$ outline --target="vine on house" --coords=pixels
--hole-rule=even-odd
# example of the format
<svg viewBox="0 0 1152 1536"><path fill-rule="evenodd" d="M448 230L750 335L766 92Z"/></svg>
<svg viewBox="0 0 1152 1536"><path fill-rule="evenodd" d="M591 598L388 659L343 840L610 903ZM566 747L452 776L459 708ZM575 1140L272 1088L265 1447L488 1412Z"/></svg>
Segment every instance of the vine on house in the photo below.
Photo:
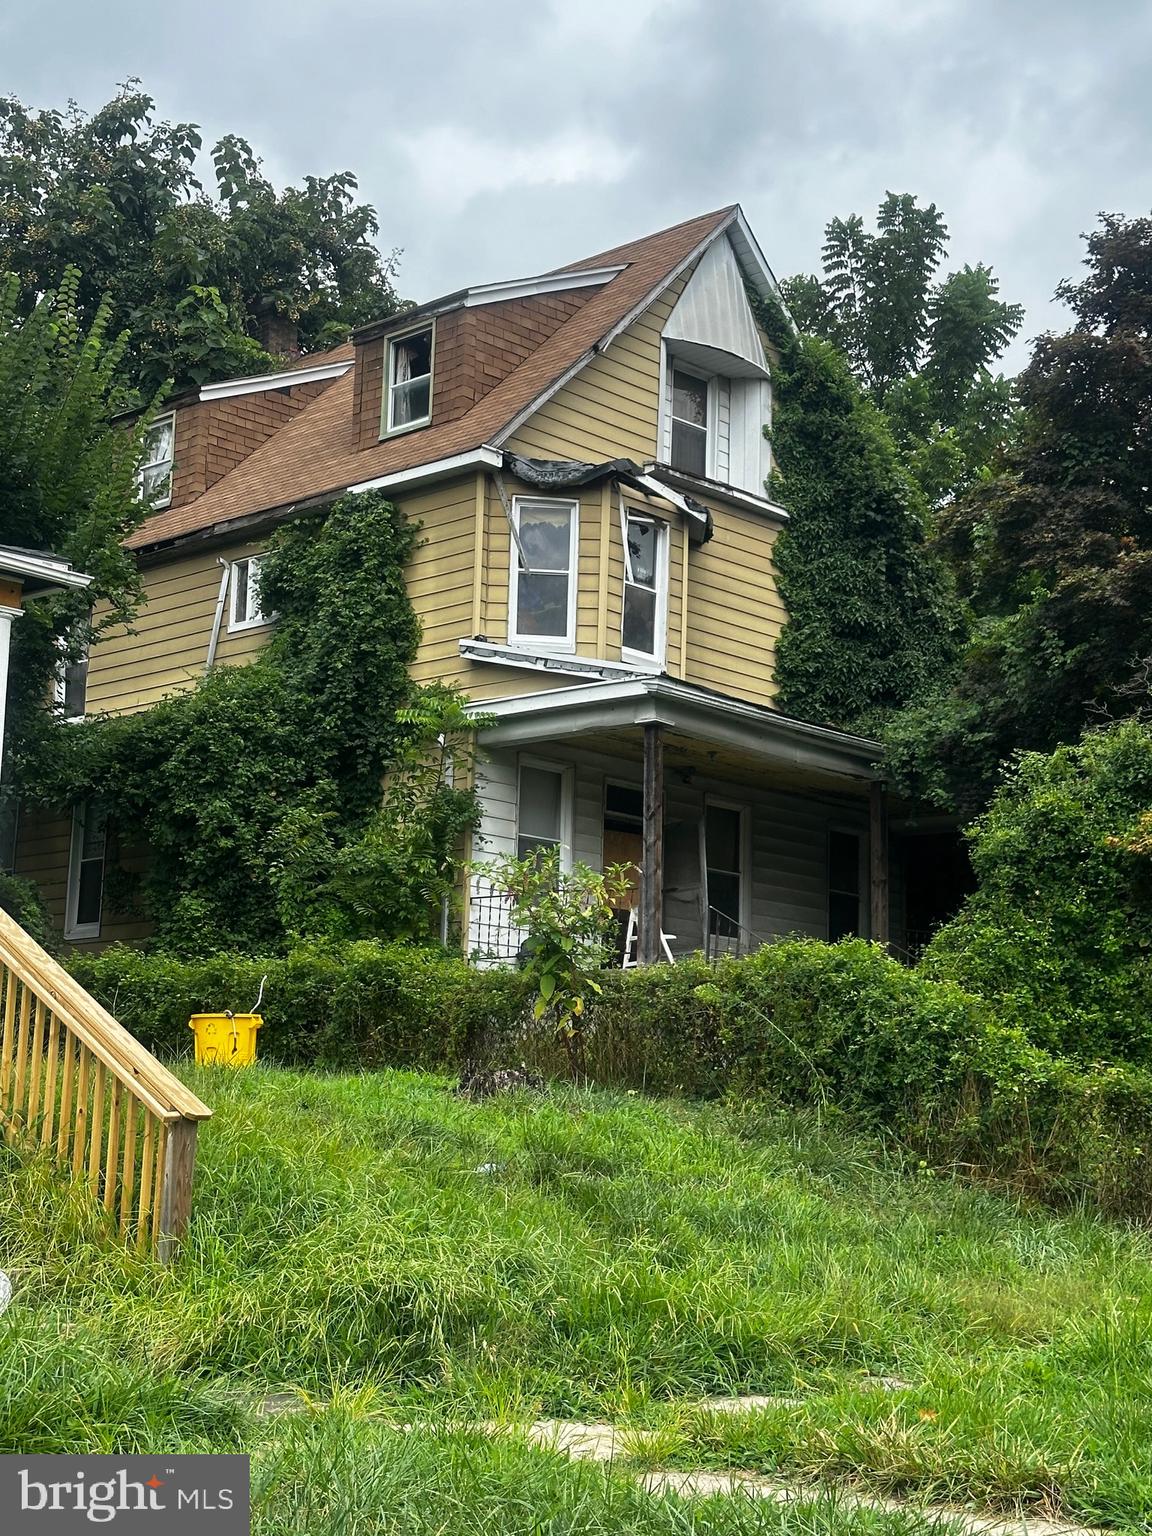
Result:
<svg viewBox="0 0 1152 1536"><path fill-rule="evenodd" d="M112 815L110 904L151 918L158 946L183 954L280 947L296 936L358 937L371 934L433 938L455 879L457 844L476 819L476 802L466 779L472 729L460 696L447 688L415 689L408 674L421 634L403 576L419 532L378 492L342 497L325 514L301 517L276 532L261 570L261 605L278 616L270 644L249 666L218 667L195 687L137 714L46 728L34 781L48 806L99 797ZM132 858L138 844L148 857Z"/></svg>

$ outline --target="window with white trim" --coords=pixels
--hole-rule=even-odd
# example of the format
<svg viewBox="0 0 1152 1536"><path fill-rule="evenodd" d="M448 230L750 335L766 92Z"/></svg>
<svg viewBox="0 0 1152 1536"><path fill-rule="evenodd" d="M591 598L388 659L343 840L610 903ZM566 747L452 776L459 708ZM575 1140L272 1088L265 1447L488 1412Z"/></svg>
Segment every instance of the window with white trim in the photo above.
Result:
<svg viewBox="0 0 1152 1536"><path fill-rule="evenodd" d="M509 642L554 650L575 649L578 502L515 496L512 513L516 536L512 562L509 614Z"/></svg>
<svg viewBox="0 0 1152 1536"><path fill-rule="evenodd" d="M660 520L628 510L624 519L624 583L622 625L622 650L625 655L653 661L663 661L666 620L667 588L667 529Z"/></svg>
<svg viewBox="0 0 1152 1536"><path fill-rule="evenodd" d="M860 834L833 829L829 831L827 851L828 895L828 941L832 942L862 933L861 908L862 886L861 871L863 846Z"/></svg>
<svg viewBox="0 0 1152 1536"><path fill-rule="evenodd" d="M154 510L166 507L171 501L174 457L174 414L170 413L153 420L144 433L143 452L138 474L141 495Z"/></svg>
<svg viewBox="0 0 1152 1536"><path fill-rule="evenodd" d="M74 807L66 900L65 939L99 938L101 930L102 905L107 837L106 813L96 801L88 801Z"/></svg>
<svg viewBox="0 0 1152 1536"><path fill-rule="evenodd" d="M670 463L672 468L701 477L709 474L710 385L708 380L678 367L673 367L671 386L671 430Z"/></svg>
<svg viewBox="0 0 1152 1536"><path fill-rule="evenodd" d="M562 766L527 760L519 763L518 780L516 852L519 859L537 851L564 847L568 770Z"/></svg>
<svg viewBox="0 0 1152 1536"><path fill-rule="evenodd" d="M707 901L707 931L711 936L739 940L744 918L746 868L744 825L744 811L740 807L710 801L706 804L704 834Z"/></svg>
<svg viewBox="0 0 1152 1536"><path fill-rule="evenodd" d="M388 350L385 431L389 433L406 430L427 424L431 417L431 399L433 344L433 326L429 326L390 340Z"/></svg>
<svg viewBox="0 0 1152 1536"><path fill-rule="evenodd" d="M81 720L85 717L87 680L89 667L89 626L86 622L83 634L74 640L62 635L57 642L59 654L53 677L53 700L57 717L67 721Z"/></svg>
<svg viewBox="0 0 1152 1536"><path fill-rule="evenodd" d="M259 575L264 555L253 555L232 562L230 584L230 603L229 632L243 630L269 624L274 616L263 613L259 585Z"/></svg>

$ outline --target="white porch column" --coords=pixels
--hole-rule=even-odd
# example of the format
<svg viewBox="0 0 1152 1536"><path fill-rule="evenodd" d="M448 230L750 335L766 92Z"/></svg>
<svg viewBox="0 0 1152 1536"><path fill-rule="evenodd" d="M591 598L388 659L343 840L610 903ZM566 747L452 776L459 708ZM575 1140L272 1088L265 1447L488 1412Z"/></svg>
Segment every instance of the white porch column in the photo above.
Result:
<svg viewBox="0 0 1152 1536"><path fill-rule="evenodd" d="M20 591L18 586L0 580L0 779L2 779L5 721L8 689L11 634L14 620L22 615L23 610L18 606Z"/></svg>

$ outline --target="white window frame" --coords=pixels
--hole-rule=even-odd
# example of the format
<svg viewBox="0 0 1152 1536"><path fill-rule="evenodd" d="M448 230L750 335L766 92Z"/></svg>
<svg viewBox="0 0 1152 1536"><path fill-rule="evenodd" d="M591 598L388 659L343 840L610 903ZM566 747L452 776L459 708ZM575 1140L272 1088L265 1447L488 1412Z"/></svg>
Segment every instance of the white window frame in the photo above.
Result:
<svg viewBox="0 0 1152 1536"><path fill-rule="evenodd" d="M841 822L831 822L826 826L824 855L825 869L825 927L826 937L831 943L831 899L833 894L848 895L853 893L844 891L834 891L831 882L831 861L830 840L834 834L853 838L857 845L857 910L856 937L870 938L870 913L868 897L867 837L860 827Z"/></svg>
<svg viewBox="0 0 1152 1536"><path fill-rule="evenodd" d="M526 754L518 754L516 769L516 807L513 842L513 850L519 857L521 786L521 771L524 766L558 775L561 779L560 808L560 836L558 840L561 870L568 871L573 865L574 813L574 768L572 764Z"/></svg>
<svg viewBox="0 0 1152 1536"><path fill-rule="evenodd" d="M90 638L86 639L82 658L85 677L85 707L78 714L68 715L64 713L66 701L67 683L66 671L68 663L67 657L68 639L65 635L57 638L58 657L53 671L52 692L54 710L57 716L63 723L72 724L81 722L87 718L87 679L90 660Z"/></svg>
<svg viewBox="0 0 1152 1536"><path fill-rule="evenodd" d="M239 556L230 562L229 573L229 615L228 632L233 633L268 626L274 621L275 615L265 615L258 605L258 599L254 594L254 578L258 577L259 568L267 551L260 551L249 555ZM239 568L246 564L248 568L245 577L245 594L250 615L245 619L237 620L237 596L239 589Z"/></svg>
<svg viewBox="0 0 1152 1536"><path fill-rule="evenodd" d="M391 437L428 426L432 416L435 376L436 329L435 321L431 320L389 337L384 359L381 437ZM396 346L423 333L429 333L429 374L428 413L422 418L397 425L393 423L393 395L395 383L393 376Z"/></svg>
<svg viewBox="0 0 1152 1536"><path fill-rule="evenodd" d="M95 922L81 923L77 921L80 890L80 878L86 817L95 809L95 802L89 800L76 805L73 809L66 898L64 936L66 940L98 939L101 933L104 889L107 861L107 826L105 825L101 856L100 914Z"/></svg>
<svg viewBox="0 0 1152 1536"><path fill-rule="evenodd" d="M647 511L626 505L621 508L621 534L623 550L623 587L621 605L621 657L625 660L645 663L658 669L663 666L666 658L670 546L670 530L666 522ZM656 527L657 535L655 594L654 648L651 653L624 646L624 609L629 585L642 586L630 579L630 557L628 548L627 529L630 518Z"/></svg>
<svg viewBox="0 0 1152 1536"><path fill-rule="evenodd" d="M509 569L508 646L533 652L572 653L576 650L576 633L580 504L578 499L523 495L512 498L512 518L517 538L511 540ZM522 507L527 504L537 505L545 503L570 509L569 576L566 627L565 636L541 636L518 633L518 599L520 567L519 539ZM541 574L564 574L560 572L541 571Z"/></svg>
<svg viewBox="0 0 1152 1536"><path fill-rule="evenodd" d="M751 912L752 895L751 880L752 852L752 815L750 805L707 793L704 798L704 812L700 825L700 867L704 891L705 939L708 938L712 904L708 888L707 811L710 806L738 813L740 818L740 846L741 858L740 883L740 909L739 924L743 932L738 938L752 931Z"/></svg>
<svg viewBox="0 0 1152 1536"><path fill-rule="evenodd" d="M661 402L664 419L662 442L666 447L668 467L673 467L672 452L673 422L680 419L674 416L674 373L678 371L707 386L707 419L705 427L705 478L716 478L716 461L719 402L719 376L705 371L678 358L675 353L664 351L665 379ZM691 474L691 471L677 468L676 473Z"/></svg>
<svg viewBox="0 0 1152 1536"><path fill-rule="evenodd" d="M149 425L149 432L166 423L171 423L171 454L170 458L152 460L142 459L137 469L137 482L142 496L144 495L145 473L148 469L153 469L165 463L169 466L168 494L149 503L152 510L160 510L170 505L172 497L172 478L174 473L175 455L175 412L168 412L157 416Z"/></svg>

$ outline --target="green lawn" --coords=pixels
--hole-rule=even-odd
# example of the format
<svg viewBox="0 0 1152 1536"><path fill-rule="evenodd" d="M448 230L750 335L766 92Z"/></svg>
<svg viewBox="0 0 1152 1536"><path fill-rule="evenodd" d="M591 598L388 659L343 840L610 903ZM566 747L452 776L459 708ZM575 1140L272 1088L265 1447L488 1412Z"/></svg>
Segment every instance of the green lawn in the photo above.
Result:
<svg viewBox="0 0 1152 1536"><path fill-rule="evenodd" d="M252 1448L262 1533L362 1531L788 1532L906 1531L914 1521L848 1513L831 1498L790 1510L648 1499L621 1477L466 1432L479 1419L602 1418L662 1429L652 1462L805 1473L830 1484L1050 1512L1129 1529L1152 1529L1152 1240L1091 1217L1040 1212L888 1159L879 1147L825 1126L753 1108L700 1108L619 1095L565 1092L475 1106L451 1098L441 1080L406 1073L331 1078L256 1069L186 1076L217 1114L201 1135L195 1228L181 1263L168 1272L89 1241L83 1204L62 1196L42 1169L13 1163L3 1171L0 1265L18 1281L18 1297L0 1323L0 1450ZM699 1413L694 1398L745 1391L799 1399L735 1421ZM251 1410L267 1391L302 1391L318 1411L260 1421ZM415 1419L440 1426L438 1433L397 1432Z"/></svg>

